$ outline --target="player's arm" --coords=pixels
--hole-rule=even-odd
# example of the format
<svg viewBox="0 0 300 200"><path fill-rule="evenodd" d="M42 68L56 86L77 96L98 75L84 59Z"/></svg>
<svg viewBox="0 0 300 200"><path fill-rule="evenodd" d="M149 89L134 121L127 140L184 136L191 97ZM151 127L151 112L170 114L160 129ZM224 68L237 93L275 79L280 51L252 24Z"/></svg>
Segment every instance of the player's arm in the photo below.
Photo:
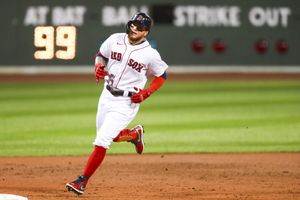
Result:
<svg viewBox="0 0 300 200"><path fill-rule="evenodd" d="M160 88L161 88L164 83L165 82L167 78L167 75L166 70L161 76L157 77L155 77L147 88L143 90L139 90L139 92L133 95L132 94L131 101L134 103L140 103L146 99L150 96L156 91Z"/></svg>
<svg viewBox="0 0 300 200"><path fill-rule="evenodd" d="M95 59L95 70L96 82L99 82L100 79L103 79L107 74L108 76L108 72L105 70L104 69L107 63L108 59L103 56L100 52L101 51L99 51L96 56Z"/></svg>

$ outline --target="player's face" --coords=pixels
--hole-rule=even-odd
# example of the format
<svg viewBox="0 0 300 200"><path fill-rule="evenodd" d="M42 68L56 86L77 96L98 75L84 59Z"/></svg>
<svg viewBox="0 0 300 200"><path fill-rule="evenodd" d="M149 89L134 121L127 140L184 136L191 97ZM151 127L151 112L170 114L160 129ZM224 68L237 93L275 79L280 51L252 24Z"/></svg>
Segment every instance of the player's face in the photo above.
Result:
<svg viewBox="0 0 300 200"><path fill-rule="evenodd" d="M148 32L149 31L138 30L138 27L133 24L130 25L130 30L128 36L129 40L134 44L138 44L139 43L147 36Z"/></svg>

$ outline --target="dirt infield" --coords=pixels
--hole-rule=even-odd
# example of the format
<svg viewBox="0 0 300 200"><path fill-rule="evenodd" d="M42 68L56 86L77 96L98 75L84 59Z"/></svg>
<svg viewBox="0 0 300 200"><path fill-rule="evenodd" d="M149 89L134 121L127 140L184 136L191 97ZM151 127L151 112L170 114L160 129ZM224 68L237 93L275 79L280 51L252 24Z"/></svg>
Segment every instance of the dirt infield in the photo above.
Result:
<svg viewBox="0 0 300 200"><path fill-rule="evenodd" d="M252 154L198 154L132 155L108 155L105 159L103 164L91 179L84 195L78 197L65 189L65 183L75 178L81 171L88 157L36 157L14 158L0 158L0 193L16 194L26 196L31 200L82 199L93 200L99 199L122 200L181 200L185 199L194 200L198 199L223 200L237 199L258 200L291 200L300 199L300 153L268 153Z"/></svg>
<svg viewBox="0 0 300 200"><path fill-rule="evenodd" d="M260 153L254 154L245 153L241 154L191 154L123 155L108 155L101 167L91 179L84 195L79 197L67 191L65 187L66 182L73 180L80 174L88 157L16 157L8 158L0 157L0 194L15 194L25 196L32 200L82 199L87 200L97 200L101 199L118 200L212 200L300 200L300 153ZM223 74L170 75L170 80L294 80L300 80L300 74ZM0 82L53 82L94 81L94 75L9 75L1 74Z"/></svg>

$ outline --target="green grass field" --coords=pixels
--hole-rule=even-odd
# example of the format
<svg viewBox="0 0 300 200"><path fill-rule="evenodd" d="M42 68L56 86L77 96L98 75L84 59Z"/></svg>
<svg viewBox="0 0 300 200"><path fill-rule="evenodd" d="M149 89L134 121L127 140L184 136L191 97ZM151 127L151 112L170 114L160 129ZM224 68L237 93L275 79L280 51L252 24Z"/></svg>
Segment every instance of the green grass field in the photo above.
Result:
<svg viewBox="0 0 300 200"><path fill-rule="evenodd" d="M174 82L168 81L164 87L143 103L137 116L131 125L142 123L146 130L145 138L146 146L145 153L183 153L206 152L293 152L300 151L300 81L262 81L240 82L235 81L217 82ZM0 88L0 156L73 155L88 155L92 149L92 143L95 136L95 119L97 102L101 87L93 83L69 83L7 84L1 83ZM133 146L127 143L114 143L108 153L135 153Z"/></svg>

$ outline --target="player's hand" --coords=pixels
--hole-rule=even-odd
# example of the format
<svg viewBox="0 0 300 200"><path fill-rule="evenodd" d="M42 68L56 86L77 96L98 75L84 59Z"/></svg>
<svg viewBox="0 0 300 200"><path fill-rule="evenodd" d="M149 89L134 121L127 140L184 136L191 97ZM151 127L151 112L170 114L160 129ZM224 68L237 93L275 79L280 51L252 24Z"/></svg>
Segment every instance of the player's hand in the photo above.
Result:
<svg viewBox="0 0 300 200"><path fill-rule="evenodd" d="M150 91L146 89L144 90L134 87L134 88L137 92L137 93L132 95L131 97L131 101L134 103L140 103L146 99L152 94L151 91Z"/></svg>
<svg viewBox="0 0 300 200"><path fill-rule="evenodd" d="M99 63L95 65L95 72L96 82L98 83L100 79L104 79L105 76L108 75L108 72L104 70L105 65L101 64L103 63Z"/></svg>

